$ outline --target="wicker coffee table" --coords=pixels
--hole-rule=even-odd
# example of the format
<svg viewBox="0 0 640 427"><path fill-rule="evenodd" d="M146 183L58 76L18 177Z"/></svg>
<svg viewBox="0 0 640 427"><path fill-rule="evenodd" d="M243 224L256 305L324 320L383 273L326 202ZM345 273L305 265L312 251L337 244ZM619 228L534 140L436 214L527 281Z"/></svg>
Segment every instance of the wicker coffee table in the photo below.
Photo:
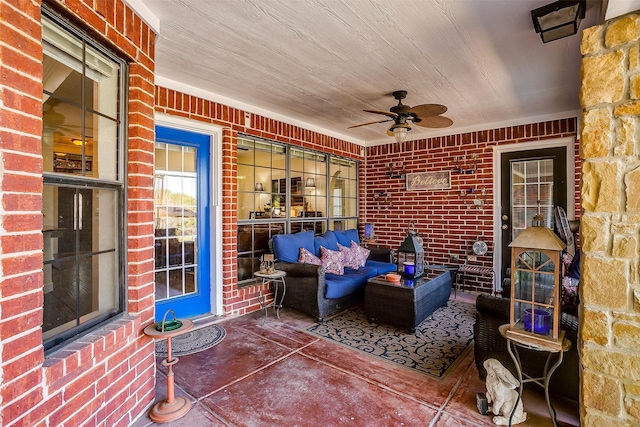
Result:
<svg viewBox="0 0 640 427"><path fill-rule="evenodd" d="M450 271L442 271L432 270L427 272L420 278L402 278L400 283L394 283L386 280L384 276L380 276L370 279L367 283L365 294L365 311L368 318L373 322L390 324L408 328L412 331L426 318L432 314L435 310L446 304L449 299L452 288L452 275Z"/></svg>

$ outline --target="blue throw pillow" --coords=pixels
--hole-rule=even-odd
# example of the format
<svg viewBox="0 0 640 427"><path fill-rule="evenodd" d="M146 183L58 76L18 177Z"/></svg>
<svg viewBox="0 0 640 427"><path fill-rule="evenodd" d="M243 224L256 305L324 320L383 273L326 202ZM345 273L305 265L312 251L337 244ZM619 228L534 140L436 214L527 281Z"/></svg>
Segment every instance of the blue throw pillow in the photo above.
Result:
<svg viewBox="0 0 640 427"><path fill-rule="evenodd" d="M350 247L350 242L353 241L359 245L360 243L357 229L348 229L350 230L333 231L338 243L346 247Z"/></svg>
<svg viewBox="0 0 640 427"><path fill-rule="evenodd" d="M273 249L276 260L283 262L298 262L299 250L301 247L307 249L309 252L314 253L314 236L313 231L305 231L293 234L278 234L273 236Z"/></svg>
<svg viewBox="0 0 640 427"><path fill-rule="evenodd" d="M322 235L314 237L314 246L315 252L314 252L316 256L320 257L320 247L322 246L330 250L334 251L338 251L338 242L333 231L329 230Z"/></svg>

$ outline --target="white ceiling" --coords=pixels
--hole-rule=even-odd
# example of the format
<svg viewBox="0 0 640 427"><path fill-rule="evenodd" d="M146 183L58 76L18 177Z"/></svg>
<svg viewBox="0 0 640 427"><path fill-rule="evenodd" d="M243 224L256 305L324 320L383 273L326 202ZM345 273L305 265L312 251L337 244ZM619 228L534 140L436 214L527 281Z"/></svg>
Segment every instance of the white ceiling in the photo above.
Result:
<svg viewBox="0 0 640 427"><path fill-rule="evenodd" d="M530 11L553 1L547 0L155 0L128 0L160 32L156 45L156 69L157 83L366 145L392 142L393 138L386 135L387 123L348 129L352 125L383 119L362 109L387 110L396 103L390 93L401 88L409 92L404 104L440 103L449 107L445 115L453 120L453 126L445 129L431 129L414 126L410 136L414 139L576 116L579 110L578 100L580 55L578 35L543 44L533 28ZM580 29L602 23L602 1L590 0Z"/></svg>

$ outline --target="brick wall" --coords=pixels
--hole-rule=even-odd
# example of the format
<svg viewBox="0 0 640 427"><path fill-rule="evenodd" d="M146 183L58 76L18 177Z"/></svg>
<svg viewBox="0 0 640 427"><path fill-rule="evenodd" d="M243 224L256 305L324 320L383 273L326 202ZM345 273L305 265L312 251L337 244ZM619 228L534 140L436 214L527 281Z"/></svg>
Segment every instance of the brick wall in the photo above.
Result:
<svg viewBox="0 0 640 427"><path fill-rule="evenodd" d="M637 350L640 337L640 141L638 134L638 118L640 114L640 16L636 12L585 30L582 35L581 100L582 107L581 154L584 160L581 191L584 212L581 221L583 249L581 287L580 351L581 357L581 426L621 426L640 425L640 355Z"/></svg>
<svg viewBox="0 0 640 427"><path fill-rule="evenodd" d="M41 153L42 107L42 62L40 1L0 1L0 111L1 115L0 146L0 341L0 426L50 425L55 426L127 426L153 401L155 369L152 341L142 334L141 329L153 320L153 106L154 34L122 1L100 2L70 0L51 3L56 8L93 35L106 42L109 47L130 59L128 182L129 189L128 214L128 315L114 321L45 358L41 334L43 294L42 180L43 166Z"/></svg>
<svg viewBox="0 0 640 427"><path fill-rule="evenodd" d="M237 288L237 193L237 134L242 133L258 137L359 160L363 160L361 146L289 124L250 113L249 126L245 126L245 112L234 108L168 88L156 87L156 112L176 116L223 127L222 154L222 168L223 256L223 309L225 314L244 314L260 308L256 293L257 289L252 286Z"/></svg>
<svg viewBox="0 0 640 427"><path fill-rule="evenodd" d="M450 256L456 253L462 262L467 255L467 248L480 236L486 241L492 241L495 215L493 208L493 185L494 171L492 146L519 143L572 136L576 137L576 119L564 119L560 120L469 133L382 145L367 148L364 186L364 221L373 223L378 245L397 248L405 238L410 221L413 221L424 242L426 261L431 264L451 263ZM451 190L407 191L405 179L390 177L387 173L387 165L401 161L406 173L443 171L451 170ZM455 172L454 157L477 155L477 169L471 174ZM575 192L567 196L575 199L576 218L579 217L579 192L580 160L576 141L573 155L576 163ZM491 291L490 278L467 278L464 283L473 290ZM486 256L478 257L479 265L493 266L493 244L490 249ZM487 203L481 210L469 205L475 198L485 199ZM461 198L461 191L467 191L472 188L477 191ZM375 197L381 192L386 192L389 197ZM485 188L484 198L478 191Z"/></svg>

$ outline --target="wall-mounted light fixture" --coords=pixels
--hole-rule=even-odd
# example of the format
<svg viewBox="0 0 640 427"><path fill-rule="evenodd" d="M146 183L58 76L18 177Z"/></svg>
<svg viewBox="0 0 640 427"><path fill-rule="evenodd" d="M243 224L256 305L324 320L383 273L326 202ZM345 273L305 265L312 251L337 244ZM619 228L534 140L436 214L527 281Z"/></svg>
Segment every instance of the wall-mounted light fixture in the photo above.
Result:
<svg viewBox="0 0 640 427"><path fill-rule="evenodd" d="M71 142L75 145L79 146L83 145L83 141L80 139L72 139L73 140Z"/></svg>
<svg viewBox="0 0 640 427"><path fill-rule="evenodd" d="M254 190L258 192L264 192L264 188L263 183L259 182L255 184Z"/></svg>
<svg viewBox="0 0 640 427"><path fill-rule="evenodd" d="M305 188L314 188L316 187L315 180L313 177L308 177L310 178L306 178L305 183Z"/></svg>
<svg viewBox="0 0 640 427"><path fill-rule="evenodd" d="M585 18L586 0L561 0L554 3L532 10L531 13L534 27L536 32L540 34L543 43L545 43L576 34L578 30L581 20Z"/></svg>

